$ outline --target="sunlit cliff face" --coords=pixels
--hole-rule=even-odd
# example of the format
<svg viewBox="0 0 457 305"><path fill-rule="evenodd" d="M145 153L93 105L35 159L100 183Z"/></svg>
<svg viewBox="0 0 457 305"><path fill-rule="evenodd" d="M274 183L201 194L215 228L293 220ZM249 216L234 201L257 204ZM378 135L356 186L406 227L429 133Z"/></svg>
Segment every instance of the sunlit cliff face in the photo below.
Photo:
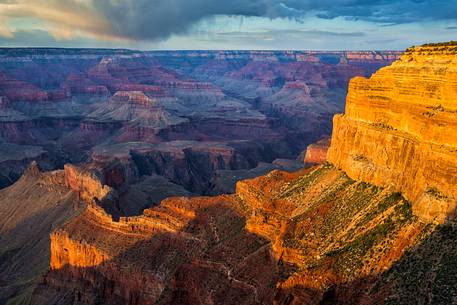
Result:
<svg viewBox="0 0 457 305"><path fill-rule="evenodd" d="M452 218L457 202L457 194L455 186L457 182L457 137L455 131L457 127L457 45L446 44L411 48L393 65L379 70L370 79L354 78L350 83L345 116L335 116L332 144L329 154L329 160L346 171L351 178L357 179L392 188L403 193L413 204L414 211L426 219L443 222L448 218Z"/></svg>

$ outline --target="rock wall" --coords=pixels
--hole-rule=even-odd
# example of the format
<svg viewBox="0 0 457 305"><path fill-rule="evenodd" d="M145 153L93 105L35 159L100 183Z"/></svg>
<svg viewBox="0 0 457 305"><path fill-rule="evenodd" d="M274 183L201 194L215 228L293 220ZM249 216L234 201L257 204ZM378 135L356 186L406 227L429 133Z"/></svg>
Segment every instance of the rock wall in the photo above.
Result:
<svg viewBox="0 0 457 305"><path fill-rule="evenodd" d="M270 288L276 279L275 261L265 246L265 241L244 230L244 218L237 210L236 199L221 196L210 198L173 198L163 201L160 206L145 211L144 215L137 217L121 217L118 222L113 222L110 216L96 206L89 206L87 210L51 235L51 270L45 280L48 285L66 291L73 289L78 292L77 297L82 304L91 304L92 300L97 299L104 304L124 304L139 305L156 304L160 300L165 304L182 304L196 299L213 300L215 304L231 304L236 303L257 304L260 299L272 300L274 292ZM259 269L265 276L253 282L250 280ZM213 285L201 285L202 281Z"/></svg>
<svg viewBox="0 0 457 305"><path fill-rule="evenodd" d="M426 220L440 222L453 219L457 201L457 129L457 62L456 47L452 45L432 46L415 47L408 49L401 58L390 66L381 69L368 79L359 77L354 78L350 83L345 114L335 116L331 147L328 154L328 160L347 172L351 178L391 188L404 194L413 204L413 209L416 214Z"/></svg>
<svg viewBox="0 0 457 305"><path fill-rule="evenodd" d="M78 193L81 199L90 203L94 203L96 201L100 201L108 197L111 192L112 194L113 189L104 183L103 177L100 177L96 170L84 167L78 167L70 164L66 164L64 168L65 178L65 183L67 187L74 191Z"/></svg>
<svg viewBox="0 0 457 305"><path fill-rule="evenodd" d="M309 165L312 164L320 164L325 162L327 157L327 153L330 145L330 138L324 138L316 143L312 144L307 147L303 161L304 163Z"/></svg>

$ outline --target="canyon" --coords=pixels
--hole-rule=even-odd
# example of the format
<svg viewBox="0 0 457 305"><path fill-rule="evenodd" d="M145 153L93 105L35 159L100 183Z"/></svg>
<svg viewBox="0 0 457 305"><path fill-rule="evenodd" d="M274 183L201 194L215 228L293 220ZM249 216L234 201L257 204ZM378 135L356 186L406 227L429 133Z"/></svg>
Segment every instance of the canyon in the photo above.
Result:
<svg viewBox="0 0 457 305"><path fill-rule="evenodd" d="M86 59L97 64L79 65L86 71L70 77L78 95L66 92L64 101L58 93L36 94L38 80L21 95L36 99L25 102L8 90L11 79L5 76L4 104L19 103L4 112L9 118L31 116L42 102L42 111L80 111L67 117L58 115L47 121L24 119L20 129L15 123L1 133L6 143L5 155L23 147L22 164L27 169L15 184L0 190L0 217L10 220L0 226L0 304L120 304L138 305L161 304L318 304L454 304L457 297L455 220L457 173L457 45L453 42L408 48L401 56L399 52L215 52L199 51L135 54L120 49L108 58L103 49L73 56L72 51L46 50L46 55L26 54L30 57ZM18 50L2 50L10 57Z"/></svg>
<svg viewBox="0 0 457 305"><path fill-rule="evenodd" d="M263 175L273 168L284 169L275 159L295 159L306 146L331 132L332 116L344 109L344 98L349 80L356 75L367 76L398 58L401 52L322 52L300 51L165 51L145 52L128 50L92 49L4 49L0 53L0 187L6 187L18 180L30 162L35 160L43 170L63 169L65 164L108 163L117 157L124 166L130 183L136 183L152 175L160 176L164 182L177 185L194 194L215 194L234 191L236 180L224 177L252 177L252 171ZM298 168L303 160L298 160L292 168Z"/></svg>

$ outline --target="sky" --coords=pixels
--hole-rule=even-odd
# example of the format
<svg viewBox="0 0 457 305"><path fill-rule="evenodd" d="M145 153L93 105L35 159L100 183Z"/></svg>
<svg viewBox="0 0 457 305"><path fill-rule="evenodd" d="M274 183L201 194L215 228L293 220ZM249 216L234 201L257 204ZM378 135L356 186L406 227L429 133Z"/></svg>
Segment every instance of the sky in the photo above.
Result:
<svg viewBox="0 0 457 305"><path fill-rule="evenodd" d="M295 50L401 50L413 45L434 42L457 40L457 0L246 0L0 0L0 47L99 47L150 50L232 49Z"/></svg>

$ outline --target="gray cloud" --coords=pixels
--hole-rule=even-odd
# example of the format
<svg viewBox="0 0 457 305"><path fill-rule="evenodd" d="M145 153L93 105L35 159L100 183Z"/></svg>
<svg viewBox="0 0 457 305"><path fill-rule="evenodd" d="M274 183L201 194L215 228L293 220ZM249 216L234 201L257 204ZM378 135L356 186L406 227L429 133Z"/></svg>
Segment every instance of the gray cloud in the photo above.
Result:
<svg viewBox="0 0 457 305"><path fill-rule="evenodd" d="M392 24L408 23L419 21L450 20L457 20L457 0L379 0L375 1L367 0L284 0L280 1L270 0L139 0L132 1L121 0L94 0L95 9L109 21L114 35L142 40L156 40L166 38L175 33L185 33L193 24L202 19L216 15L258 16L270 18L293 18L299 20L308 16L316 16L329 19L340 17L355 20L364 20L377 23Z"/></svg>
<svg viewBox="0 0 457 305"><path fill-rule="evenodd" d="M429 21L457 21L457 0L58 0L0 0L0 21L3 13L8 18L16 16L33 16L48 22L52 25L52 29L56 29L55 37L71 35L73 30L78 30L101 37L117 37L142 41L154 41L166 39L172 35L186 33L198 21L218 15L276 18L291 18L299 21L310 16L315 16L326 19L332 19L338 17L354 20L363 20L384 25L393 25L405 23ZM9 30L4 24L0 29L5 37Z"/></svg>
<svg viewBox="0 0 457 305"><path fill-rule="evenodd" d="M284 36L300 38L315 37L327 38L344 37L362 37L366 34L362 32L338 32L315 30L265 30L267 31L255 32L227 32L217 33L218 36L235 37L245 37L249 38L264 37L275 37Z"/></svg>

